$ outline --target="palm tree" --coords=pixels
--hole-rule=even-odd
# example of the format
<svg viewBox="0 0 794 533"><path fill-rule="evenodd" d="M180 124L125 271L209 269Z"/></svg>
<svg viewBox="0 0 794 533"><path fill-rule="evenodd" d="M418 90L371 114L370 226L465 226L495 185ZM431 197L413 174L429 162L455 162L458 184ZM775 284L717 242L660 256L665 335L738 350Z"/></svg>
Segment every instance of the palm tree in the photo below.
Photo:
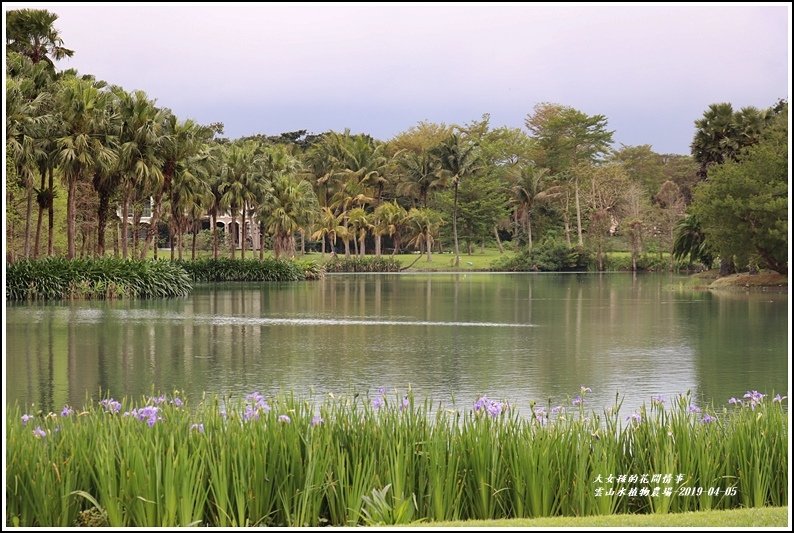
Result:
<svg viewBox="0 0 794 533"><path fill-rule="evenodd" d="M226 152L226 157L221 172L222 183L219 188L221 195L221 207L231 213L231 232L238 231L235 227L237 214L242 211L242 222L244 230L246 216L245 209L248 201L256 198L254 174L256 173L259 162L254 142L231 145ZM231 257L235 258L236 240L236 235L232 232L230 242ZM244 258L245 242L245 234L243 230L242 235L242 255Z"/></svg>
<svg viewBox="0 0 794 533"><path fill-rule="evenodd" d="M708 245L707 240L697 216L693 214L688 214L679 221L675 229L675 236L672 253L673 257L678 260L685 259L688 255L690 263L696 261L701 261L709 270L714 261L714 253Z"/></svg>
<svg viewBox="0 0 794 533"><path fill-rule="evenodd" d="M376 204L380 202L384 187L387 182L385 175L388 160L384 155L384 144L374 141L371 137L363 135L350 136L346 130L344 140L341 146L342 150L342 163L343 167L342 174L346 182L352 179L365 186L375 190L374 199Z"/></svg>
<svg viewBox="0 0 794 533"><path fill-rule="evenodd" d="M154 241L157 234L162 199L170 194L175 173L180 165L186 165L188 160L202 152L206 144L214 135L214 130L210 127L202 126L190 119L180 122L172 113L163 113L162 135L157 144L157 153L162 163L160 176L153 174L149 189L153 197L153 205L151 222L145 243L141 251L141 258L145 257L149 247ZM155 242L154 251L155 259L157 256L157 247Z"/></svg>
<svg viewBox="0 0 794 533"><path fill-rule="evenodd" d="M432 209L424 208L412 208L408 213L406 220L406 224L409 230L411 236L409 243L421 251L424 247L427 253L427 261L432 262L432 248L434 241L443 222L440 213Z"/></svg>
<svg viewBox="0 0 794 533"><path fill-rule="evenodd" d="M531 218L532 211L536 202L558 197L562 194L560 186L547 188L549 182L548 169L540 169L531 165L528 165L520 168L517 176L511 181L510 190L513 202L516 206L515 213L516 220L523 222L528 241L528 250L531 251L533 244Z"/></svg>
<svg viewBox="0 0 794 533"><path fill-rule="evenodd" d="M729 103L710 104L703 117L695 121L696 133L691 146L692 154L696 162L700 164L699 175L701 179L706 179L708 167L714 164L720 164L729 159L734 159L740 148L738 130L734 115L733 106Z"/></svg>
<svg viewBox="0 0 794 533"><path fill-rule="evenodd" d="M397 237L407 215L405 209L395 202L387 202L379 205L374 211L372 218L372 224L373 232L375 236L376 256L381 256L381 241L383 235L387 235L395 239L394 253L398 248L398 241Z"/></svg>
<svg viewBox="0 0 794 533"><path fill-rule="evenodd" d="M163 161L160 155L160 149L163 133L163 123L166 118L167 113L156 108L153 100L149 100L143 91L128 93L116 87L114 91L118 101L122 124L120 132L119 165L122 193L122 231L121 235L122 257L128 258L128 225L130 205L136 195L148 196L144 191L155 189L163 182ZM156 214L153 214L152 227L156 227L159 215L159 203Z"/></svg>
<svg viewBox="0 0 794 533"><path fill-rule="evenodd" d="M350 257L349 237L352 235L348 228L349 213L352 208L365 206L372 203L375 199L371 196L372 192L356 175L350 174L347 180L341 183L341 188L331 197L331 206L334 210L335 214L339 217L345 230L344 232L340 232L338 236L342 237L345 247L345 256Z"/></svg>
<svg viewBox="0 0 794 533"><path fill-rule="evenodd" d="M354 251L356 255L364 256L366 255L365 246L365 241L368 230L371 226L368 220L366 211L363 208L359 207L349 211L348 216L348 221L352 234L354 237ZM355 245L357 241L359 245Z"/></svg>
<svg viewBox="0 0 794 533"><path fill-rule="evenodd" d="M222 210L222 192L220 188L222 183L220 173L225 156L224 145L214 144L208 148L206 164L208 172L207 175L207 183L210 191L210 195L207 200L207 206L211 220L211 224L213 255L214 260L218 258L217 216Z"/></svg>
<svg viewBox="0 0 794 533"><path fill-rule="evenodd" d="M54 72L53 60L58 60L72 56L74 52L64 47L58 31L53 26L54 22L58 19L58 15L45 10L23 9L9 11L7 15L6 28L6 37L7 49L18 53L27 57L34 63L44 62L50 71Z"/></svg>
<svg viewBox="0 0 794 533"><path fill-rule="evenodd" d="M76 189L78 182L85 179L97 169L107 169L116 164L117 156L111 147L112 137L107 135L108 127L110 94L97 88L90 80L73 78L65 81L58 96L59 107L64 123L64 135L58 139L59 152L58 156L67 188L67 228L68 258L75 258Z"/></svg>
<svg viewBox="0 0 794 533"><path fill-rule="evenodd" d="M311 236L312 239L321 240L322 246L322 257L325 258L326 246L326 237L330 242L333 250L336 244L337 235L345 230L344 226L340 225L340 218L335 214L331 208L327 207L322 207L320 211L319 220L316 231Z"/></svg>
<svg viewBox="0 0 794 533"><path fill-rule="evenodd" d="M454 266L459 266L460 262L457 228L457 214L459 185L461 180L471 175L479 170L477 153L475 144L468 142L458 134L452 134L433 151L440 160L440 175L452 183L454 190L453 217L453 231L455 258Z"/></svg>
<svg viewBox="0 0 794 533"><path fill-rule="evenodd" d="M204 213L204 207L211 192L200 158L196 157L178 165L174 172L171 184L170 198L171 216L171 234L175 237L178 254L178 259L182 260L183 240L183 235L191 216L195 217L196 212ZM174 255L173 245L171 251L171 259Z"/></svg>
<svg viewBox="0 0 794 533"><path fill-rule="evenodd" d="M40 168L39 163L48 155L43 149L43 140L48 133L48 125L53 121L49 111L50 93L36 91L35 82L29 78L6 77L6 152L15 172L17 178L26 191L27 203L24 245L24 257L30 257L30 245L31 223L34 195L35 171ZM41 171L42 179L45 171Z"/></svg>
<svg viewBox="0 0 794 533"><path fill-rule="evenodd" d="M294 233L306 228L313 214L318 208L317 199L312 186L308 181L297 178L293 173L278 173L270 179L270 190L266 196L257 215L264 223L267 232L273 236L274 255L278 259L284 254L294 257L295 246Z"/></svg>
<svg viewBox="0 0 794 533"><path fill-rule="evenodd" d="M443 186L443 179L439 178L437 164L437 160L428 152L418 153L407 151L397 155L397 163L400 169L401 179L397 186L398 194L410 196L415 207L418 201L422 207L427 207L427 199L429 191Z"/></svg>

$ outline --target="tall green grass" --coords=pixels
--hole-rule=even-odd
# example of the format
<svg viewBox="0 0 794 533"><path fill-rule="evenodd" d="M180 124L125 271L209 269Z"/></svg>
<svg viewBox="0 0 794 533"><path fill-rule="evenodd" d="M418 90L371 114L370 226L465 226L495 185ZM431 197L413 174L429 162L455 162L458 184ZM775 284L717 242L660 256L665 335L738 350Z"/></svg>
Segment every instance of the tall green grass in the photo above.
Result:
<svg viewBox="0 0 794 533"><path fill-rule="evenodd" d="M312 402L285 395L267 399L256 393L236 401L205 397L192 407L175 397L116 402L108 399L75 412L24 414L19 407L7 408L6 453L7 522L12 525L35 526L108 525L113 527L200 525L220 526L402 524L419 521L602 515L618 513L661 513L788 504L787 416L781 404L751 393L739 403L708 413L693 406L688 395L650 405L624 418L618 405L598 415L579 407L536 406L524 417L506 404L480 398L472 408L454 409L416 401L409 392L407 396L344 397ZM669 496L644 494L657 486L671 491Z"/></svg>
<svg viewBox="0 0 794 533"><path fill-rule="evenodd" d="M176 264L183 268L194 282L267 282L298 281L306 279L315 279L322 276L321 270L314 264L307 262L303 263L287 260L266 259L262 260L254 259L216 259L209 258L190 261L186 260L176 262Z"/></svg>
<svg viewBox="0 0 794 533"><path fill-rule="evenodd" d="M190 280L182 268L168 261L141 261L110 258L69 260L61 258L48 258L37 260L23 260L8 265L6 272L6 291L8 300L101 299L136 298L161 298L185 296L192 290Z"/></svg>

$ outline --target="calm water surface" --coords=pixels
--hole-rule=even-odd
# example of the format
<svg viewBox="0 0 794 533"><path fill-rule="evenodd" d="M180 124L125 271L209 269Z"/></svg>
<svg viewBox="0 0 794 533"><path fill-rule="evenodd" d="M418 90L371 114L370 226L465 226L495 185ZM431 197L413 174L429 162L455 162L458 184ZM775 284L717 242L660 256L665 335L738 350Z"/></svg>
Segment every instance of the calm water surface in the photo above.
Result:
<svg viewBox="0 0 794 533"><path fill-rule="evenodd" d="M288 389L302 395L336 393L371 392L382 385L395 394L411 386L418 395L468 407L479 394L506 399L526 409L530 401L567 403L583 384L594 389L587 402L594 407L611 405L618 391L625 398L624 409L631 410L654 395L668 396L689 390L702 402L721 403L750 389L784 392L787 385L788 354L787 295L776 293L713 293L684 290L684 278L670 275L591 274L468 274L332 275L319 282L263 285L247 284L200 286L185 300L80 302L10 305L6 306L6 402L36 405L45 410L57 410L64 404L81 405L89 394L97 397L99 389L117 397L180 389L190 398L199 398L202 392L243 394L256 390L269 394Z"/></svg>

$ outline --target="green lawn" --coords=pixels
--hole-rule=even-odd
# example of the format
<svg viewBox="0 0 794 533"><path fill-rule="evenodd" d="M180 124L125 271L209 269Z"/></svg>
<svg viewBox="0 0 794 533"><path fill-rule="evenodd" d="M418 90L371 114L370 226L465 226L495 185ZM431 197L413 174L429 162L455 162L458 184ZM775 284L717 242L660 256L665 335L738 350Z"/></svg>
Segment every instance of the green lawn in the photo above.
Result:
<svg viewBox="0 0 794 533"><path fill-rule="evenodd" d="M421 523L416 525L437 527L608 527L772 527L785 527L790 524L787 507L739 509L723 511L709 511L656 515L652 514L638 515L611 515L592 517L564 517L523 519Z"/></svg>

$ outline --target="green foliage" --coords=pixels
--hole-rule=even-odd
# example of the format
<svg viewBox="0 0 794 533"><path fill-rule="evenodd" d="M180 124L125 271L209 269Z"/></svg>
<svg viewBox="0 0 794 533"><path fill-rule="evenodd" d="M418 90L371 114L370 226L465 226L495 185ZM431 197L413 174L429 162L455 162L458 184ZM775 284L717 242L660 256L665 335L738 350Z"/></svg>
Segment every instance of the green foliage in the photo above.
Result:
<svg viewBox="0 0 794 533"><path fill-rule="evenodd" d="M496 271L522 272L529 271L545 271L549 272L562 271L586 271L593 263L593 259L589 252L581 248L570 248L565 241L559 238L551 237L544 240L534 247L531 252L524 250L514 256L499 259L492 264L491 270Z"/></svg>
<svg viewBox="0 0 794 533"><path fill-rule="evenodd" d="M642 254L637 259L637 271L656 272L664 272L670 270L670 262L667 256L660 257L658 254ZM610 271L632 271L632 262L630 254L620 253L606 253L605 270Z"/></svg>
<svg viewBox="0 0 794 533"><path fill-rule="evenodd" d="M306 279L305 271L308 265L288 260L265 259L261 261L257 259L238 260L221 258L217 259L207 258L191 261L184 260L174 262L185 270L190 278L195 282L225 282L240 281L261 282L298 281Z"/></svg>
<svg viewBox="0 0 794 533"><path fill-rule="evenodd" d="M396 259L392 257L377 257L367 256L365 257L335 257L325 264L325 268L327 272L337 273L346 272L399 272L402 264Z"/></svg>
<svg viewBox="0 0 794 533"><path fill-rule="evenodd" d="M174 263L163 261L129 261L110 258L69 260L61 258L48 258L39 260L24 260L8 265L6 281L7 296L9 300L98 299L133 298L161 298L187 296L191 289L190 281L184 270Z"/></svg>
<svg viewBox="0 0 794 533"><path fill-rule="evenodd" d="M107 525L113 527L234 526L342 526L407 523L419 520L456 520L605 515L627 513L663 513L786 505L788 489L788 417L783 403L756 395L727 408L700 410L686 394L672 399L668 407L656 399L629 417L621 416L619 403L601 413L587 412L582 405L570 408L534 405L526 418L505 404L480 397L473 408L435 408L432 401L416 402L410 392L404 397L331 397L316 405L287 394L268 399L257 393L238 399L205 398L196 406L177 396L117 402L111 399L59 414L6 408L6 510L8 523L26 527L40 526ZM671 496L632 494L627 488L671 488ZM660 475L657 482L608 480L620 475ZM686 496L681 490L703 487L703 494ZM709 488L720 488L720 495L708 494Z"/></svg>
<svg viewBox="0 0 794 533"><path fill-rule="evenodd" d="M714 261L714 254L708 243L705 235L703 232L700 222L695 214L691 213L678 223L675 229L675 237L673 245L673 257L680 261L687 259L690 263L695 262L700 262L709 270Z"/></svg>
<svg viewBox="0 0 794 533"><path fill-rule="evenodd" d="M766 129L759 142L745 151L738 161L729 161L709 169L709 179L696 188L692 209L700 221L708 243L719 252L721 258L736 258L736 265L746 265L757 255L761 264L782 274L787 273L789 180L788 169L788 109L775 117L773 124Z"/></svg>

